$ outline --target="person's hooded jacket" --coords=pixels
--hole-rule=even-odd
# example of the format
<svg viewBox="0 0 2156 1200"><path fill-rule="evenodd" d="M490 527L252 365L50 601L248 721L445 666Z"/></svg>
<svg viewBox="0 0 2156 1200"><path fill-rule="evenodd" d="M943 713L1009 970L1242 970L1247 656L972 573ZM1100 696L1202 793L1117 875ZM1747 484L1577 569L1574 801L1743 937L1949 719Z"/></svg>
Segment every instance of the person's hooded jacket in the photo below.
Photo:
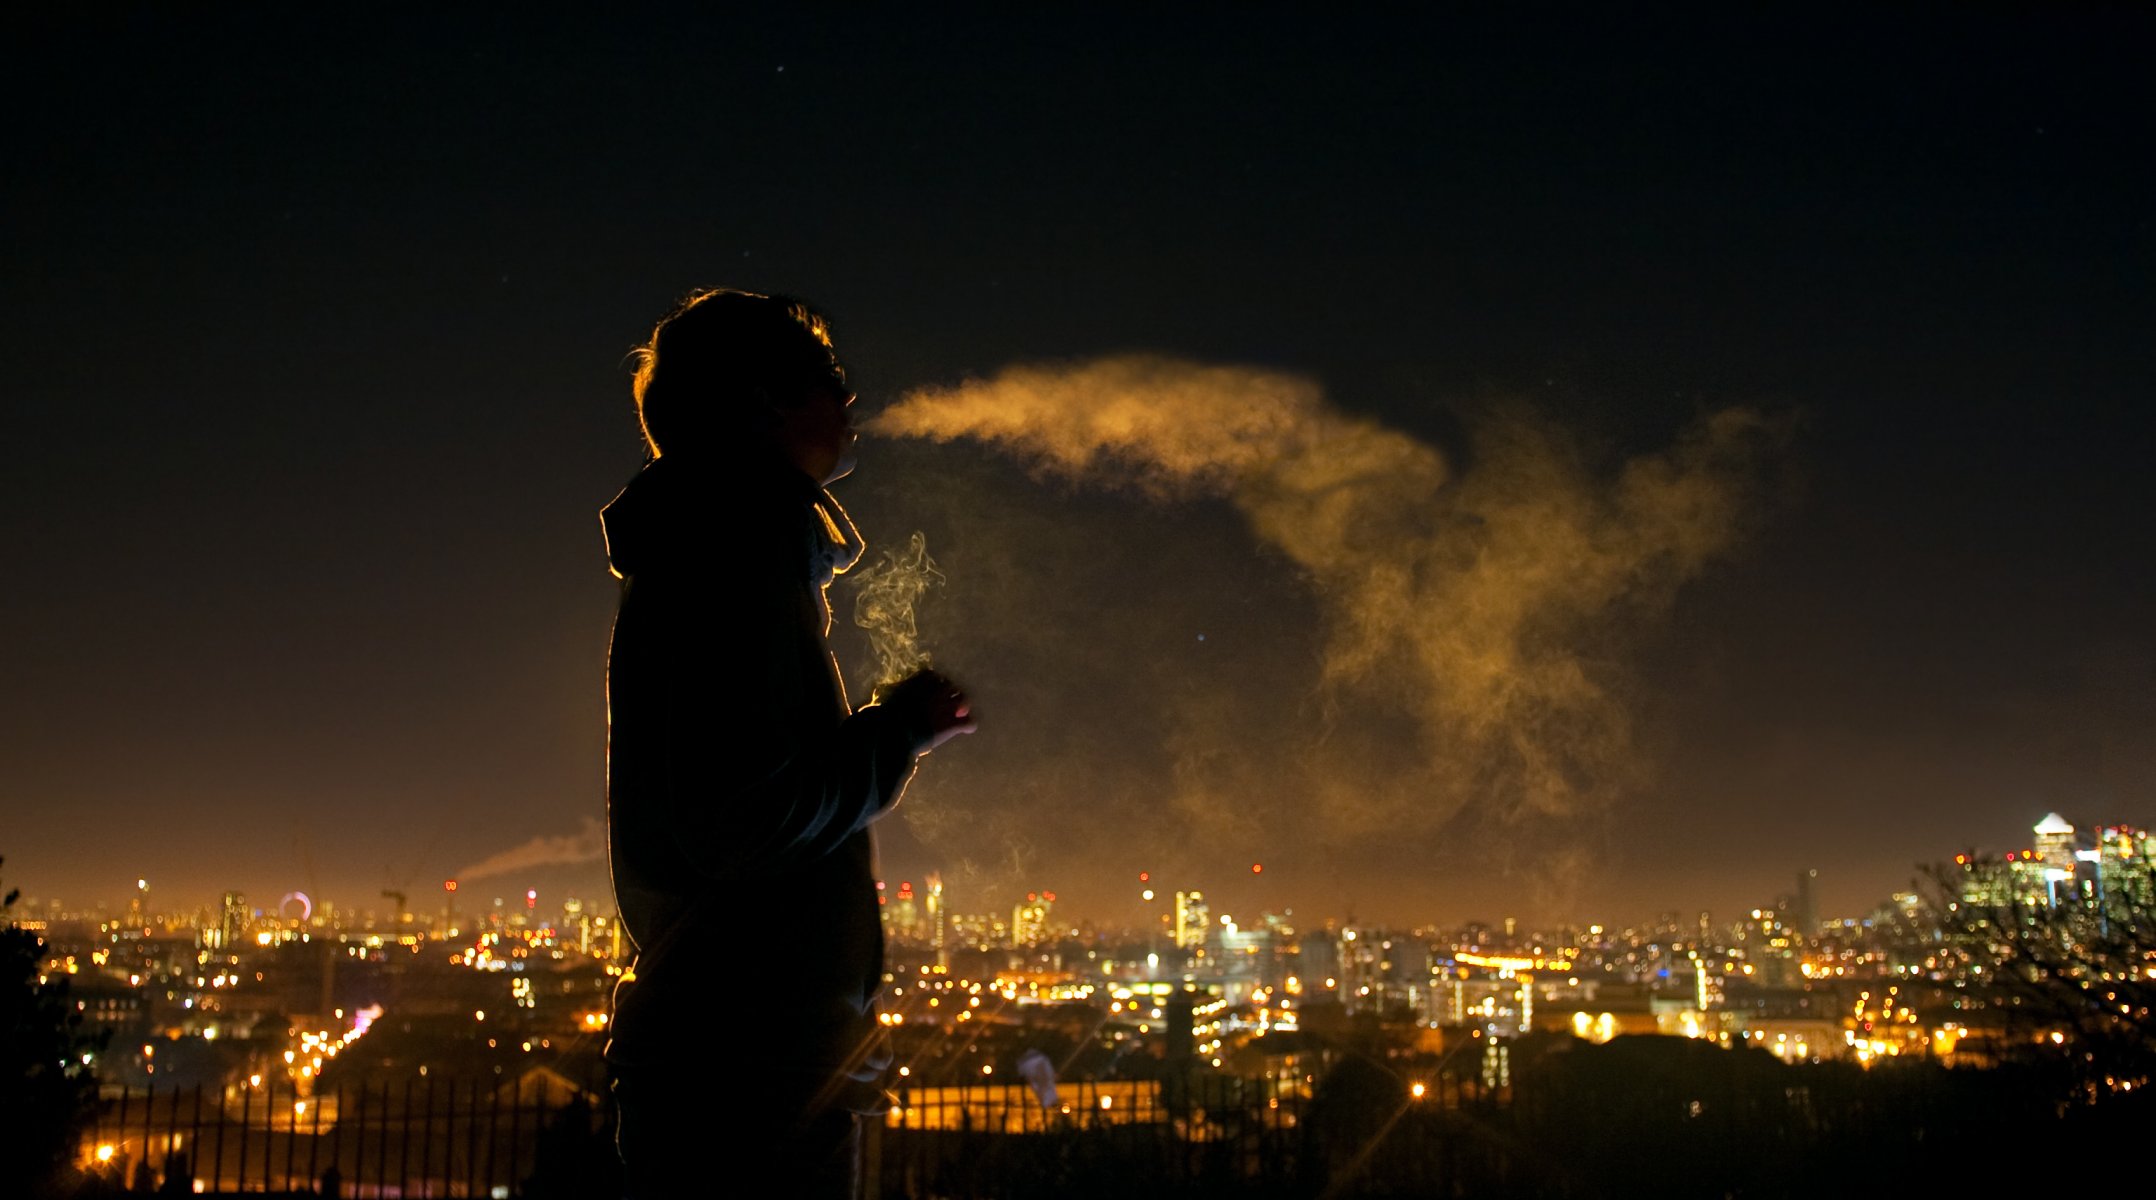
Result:
<svg viewBox="0 0 2156 1200"><path fill-rule="evenodd" d="M665 1061L714 1033L753 1067L866 1079L883 951L868 824L898 800L928 734L875 704L851 712L826 639L830 616L823 589L860 556L859 536L831 495L789 466L746 470L665 456L648 465L601 514L610 564L624 584L608 657L608 828L610 865L622 921L638 952L630 978L617 988L608 1058L637 1065Z"/></svg>

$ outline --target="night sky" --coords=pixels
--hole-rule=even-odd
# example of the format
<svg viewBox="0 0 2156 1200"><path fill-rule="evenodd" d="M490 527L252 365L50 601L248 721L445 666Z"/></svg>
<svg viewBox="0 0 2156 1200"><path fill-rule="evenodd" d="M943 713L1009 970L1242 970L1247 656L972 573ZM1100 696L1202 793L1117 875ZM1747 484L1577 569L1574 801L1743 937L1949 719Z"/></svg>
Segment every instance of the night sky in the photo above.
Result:
<svg viewBox="0 0 2156 1200"><path fill-rule="evenodd" d="M727 20L380 15L339 25L263 16L17 16L0 49L7 173L0 197L0 505L0 849L8 885L77 902L122 897L142 875L170 902L304 890L361 908L533 843L574 858L604 806L604 653L614 597L595 514L641 464L624 355L683 291L700 284L795 292L825 307L867 415L920 388L1133 352L1311 379L1333 408L1432 446L1460 482L1487 478L1498 415L1550 431L1572 471L1603 481L1730 408L1763 422L1728 541L1657 599L1600 613L1566 643L1627 714L1622 786L1559 817L1495 819L1471 802L1387 829L1326 829L1269 756L1327 719L1315 682L1323 590L1217 494L1155 495L1116 478L1066 479L979 442L866 438L859 475L838 487L877 554L920 530L946 577L918 614L934 659L975 691L983 730L932 756L882 846L891 879L942 869L963 911L1051 888L1074 915L1133 920L1139 869L1242 915L1261 907L1393 921L1633 918L1767 903L1817 866L1823 912L1857 914L1957 849L2017 849L2041 815L2156 825L2156 571L2148 551L2156 349L2156 22L2082 5L2041 13L1787 18L1332 16L1234 9L1129 22L1086 13ZM590 861L495 875L472 893L602 893L604 866ZM853 675L866 659L842 580L834 642ZM1373 712L1351 736L1382 743L1396 714Z"/></svg>

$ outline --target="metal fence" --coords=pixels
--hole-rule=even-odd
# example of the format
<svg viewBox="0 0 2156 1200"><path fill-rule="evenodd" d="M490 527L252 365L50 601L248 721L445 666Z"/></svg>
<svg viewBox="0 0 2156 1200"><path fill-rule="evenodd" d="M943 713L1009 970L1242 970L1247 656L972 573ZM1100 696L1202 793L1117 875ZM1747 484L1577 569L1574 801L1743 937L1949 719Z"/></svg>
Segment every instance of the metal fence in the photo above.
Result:
<svg viewBox="0 0 2156 1200"><path fill-rule="evenodd" d="M173 1087L119 1092L107 1097L80 1151L82 1164L112 1188L206 1194L333 1194L359 1200L606 1194L616 1178L604 1080L571 1081L548 1072L517 1080L434 1078L300 1091L272 1076L255 1085ZM1206 1076L1187 1079L1065 1082L1047 1096L1024 1084L966 1084L901 1088L891 1111L868 1123L864 1142L869 1195L885 1197L999 1195L1020 1181L1128 1180L1134 1173L1165 1186L1287 1180L1306 1174L1309 1080ZM1456 1081L1438 1081L1428 1097L1430 1108L1453 1108L1490 1098Z"/></svg>
<svg viewBox="0 0 2156 1200"><path fill-rule="evenodd" d="M523 1196L552 1149L579 1156L600 1140L606 1109L590 1089L546 1079L501 1083L483 1080L409 1079L300 1093L272 1076L255 1085L181 1087L122 1092L104 1102L80 1154L83 1166L117 1186L208 1194L316 1192L370 1200L451 1197Z"/></svg>
<svg viewBox="0 0 2156 1200"><path fill-rule="evenodd" d="M1464 1071L1411 1079L1380 1063L1344 1061L1317 1075L1261 1080L1218 1076L1064 1083L1046 1097L1023 1084L981 1083L902 1088L895 1107L865 1130L866 1196L873 1200L980 1200L1113 1194L1136 1186L1152 1196L1275 1200L1367 1196L1548 1198L1806 1196L1862 1179L1871 1190L1927 1191L1944 1164L1981 1162L2004 1146L2041 1138L2122 1148L2085 1169L2143 1170L2130 1146L2156 1119L2151 1087L2097 1103L2067 1104L2050 1077L2000 1069L1800 1067L1707 1054L1680 1070L1582 1050L1578 1063L1497 1088ZM620 1195L604 1084L537 1071L520 1079L420 1079L295 1094L289 1084L138 1090L107 1099L82 1156L110 1187L202 1194L333 1194L358 1200L452 1197L536 1199ZM755 1085L750 1081L713 1079L713 1089Z"/></svg>

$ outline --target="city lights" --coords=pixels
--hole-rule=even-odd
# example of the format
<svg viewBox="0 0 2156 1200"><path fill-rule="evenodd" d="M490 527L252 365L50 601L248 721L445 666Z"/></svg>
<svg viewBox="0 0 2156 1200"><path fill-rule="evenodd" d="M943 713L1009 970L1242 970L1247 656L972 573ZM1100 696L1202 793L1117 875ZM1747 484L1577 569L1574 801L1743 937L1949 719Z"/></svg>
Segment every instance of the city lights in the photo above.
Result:
<svg viewBox="0 0 2156 1200"><path fill-rule="evenodd" d="M2156 850L2140 832L2104 826L2067 844L2064 821L2047 819L2042 848L1992 860L1963 854L1942 879L1943 905L1896 895L1871 920L1819 918L1788 897L1718 925L1704 913L1627 926L1598 922L1539 932L1510 922L1410 929L1233 908L1185 881L1134 930L1091 929L1056 908L1057 891L1035 886L976 913L902 881L881 910L889 966L873 1021L897 1052L889 1080L912 1096L887 1118L901 1128L1003 1127L1034 1093L1021 1053L1047 1029L1075 1048L1053 1082L1104 1090L1065 1093L1051 1114L1133 1122L1159 1104L1158 1085L1100 1077L1132 1053L1217 1075L1270 1080L1263 1104L1290 1121L1315 1087L1289 1034L1348 1021L1381 1022L1404 1051L1395 1068L1409 1103L1453 1105L1514 1087L1518 1039L1553 1034L1593 1048L1628 1038L1672 1038L1761 1053L1793 1068L1836 1060L1867 1067L1910 1060L1979 1067L1999 1060L2016 1038L2068 1054L2078 1031L2064 1025L2015 1031L1988 1001L2000 965L1925 923L1998 904L2084 934L2150 888ZM98 1020L128 1019L123 1069L162 1082L182 1059L171 1047L192 1037L242 1046L232 1102L335 1130L340 1092L387 1069L432 1081L447 1067L450 1081L553 1066L564 1052L595 1056L610 1026L609 995L632 974L611 940L581 933L606 917L565 901L562 914L580 933L529 918L533 888L525 905L505 904L477 920L418 913L393 929L346 928L332 915L303 930L218 905L168 947L94 926L73 934L62 920L40 973L102 987ZM2124 989L2156 977L2156 952L2088 975L2091 1004L2128 1024L2146 1019L2148 1007ZM711 973L777 1007L789 1003L789 980L770 978L714 943ZM323 960L341 963L333 986L358 1002L329 1019L257 1018L288 998L319 1002ZM429 1062L352 1053L383 1021L430 1032ZM2149 1085L2145 1074L2112 1070L2102 1087L2118 1094ZM402 987L418 1007L393 1016L379 1000ZM447 1027L461 1019L467 1051Z"/></svg>

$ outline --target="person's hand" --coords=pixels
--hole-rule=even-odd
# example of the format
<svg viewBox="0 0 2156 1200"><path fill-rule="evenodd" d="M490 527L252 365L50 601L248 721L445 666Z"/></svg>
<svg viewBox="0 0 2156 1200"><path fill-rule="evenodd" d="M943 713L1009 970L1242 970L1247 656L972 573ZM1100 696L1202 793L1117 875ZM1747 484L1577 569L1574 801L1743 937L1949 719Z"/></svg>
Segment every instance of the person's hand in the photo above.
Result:
<svg viewBox="0 0 2156 1200"><path fill-rule="evenodd" d="M960 734L971 733L977 728L968 697L955 683L935 671L924 668L894 686L877 701L917 727L927 729L928 738L916 751L925 754Z"/></svg>

